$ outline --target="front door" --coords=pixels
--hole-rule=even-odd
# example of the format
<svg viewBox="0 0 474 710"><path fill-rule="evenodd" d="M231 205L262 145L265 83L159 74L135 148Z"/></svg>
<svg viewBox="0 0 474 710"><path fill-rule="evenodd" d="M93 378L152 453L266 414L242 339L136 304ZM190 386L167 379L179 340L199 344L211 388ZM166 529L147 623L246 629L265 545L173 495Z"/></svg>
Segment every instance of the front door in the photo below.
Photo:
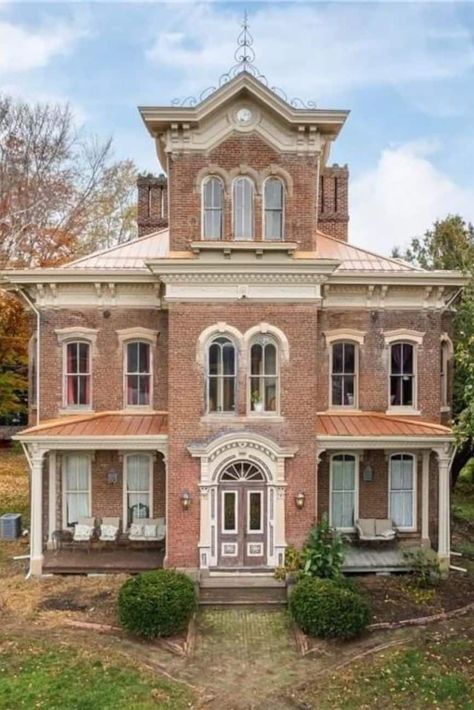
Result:
<svg viewBox="0 0 474 710"><path fill-rule="evenodd" d="M266 488L264 484L265 479L260 469L250 462L237 462L226 469L221 477L218 496L218 563L220 567L250 568L265 565L267 553L266 536Z"/></svg>

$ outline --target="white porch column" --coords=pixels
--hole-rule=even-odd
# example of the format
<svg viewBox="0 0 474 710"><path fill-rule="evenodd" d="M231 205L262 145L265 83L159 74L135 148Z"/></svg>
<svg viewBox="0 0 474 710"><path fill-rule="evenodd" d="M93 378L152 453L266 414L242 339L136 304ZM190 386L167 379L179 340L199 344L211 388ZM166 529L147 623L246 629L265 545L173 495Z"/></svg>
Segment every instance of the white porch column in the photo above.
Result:
<svg viewBox="0 0 474 710"><path fill-rule="evenodd" d="M158 448L158 453L162 453L164 467L165 471L165 524L166 528L165 539L165 546L163 564L165 568L167 567L168 551L168 534L169 518L168 514L169 508L169 491L168 468L168 460L167 451L159 450Z"/></svg>
<svg viewBox="0 0 474 710"><path fill-rule="evenodd" d="M57 488L56 484L57 472L57 456L55 451L49 451L49 475L48 498L48 507L49 511L48 518L49 523L48 538L48 548L52 548L52 535L57 529Z"/></svg>
<svg viewBox="0 0 474 710"><path fill-rule="evenodd" d="M211 564L211 557L216 556L212 554L212 547L211 535L215 535L215 531L212 529L213 521L215 515L211 513L211 495L215 497L216 487L212 487L212 494L210 486L200 484L200 536L198 545L199 551L199 565L201 569L207 569Z"/></svg>
<svg viewBox="0 0 474 710"><path fill-rule="evenodd" d="M438 459L439 495L438 496L438 557L441 565L446 571L449 567L450 555L450 468L451 460L450 449L446 451L437 451Z"/></svg>
<svg viewBox="0 0 474 710"><path fill-rule="evenodd" d="M422 511L421 532L422 544L430 547L429 528L429 473L430 451L425 449L422 453Z"/></svg>
<svg viewBox="0 0 474 710"><path fill-rule="evenodd" d="M30 574L34 576L39 576L42 574L43 552L43 523L42 519L43 475L43 462L46 451L41 449L33 449L31 456L31 512L30 535Z"/></svg>

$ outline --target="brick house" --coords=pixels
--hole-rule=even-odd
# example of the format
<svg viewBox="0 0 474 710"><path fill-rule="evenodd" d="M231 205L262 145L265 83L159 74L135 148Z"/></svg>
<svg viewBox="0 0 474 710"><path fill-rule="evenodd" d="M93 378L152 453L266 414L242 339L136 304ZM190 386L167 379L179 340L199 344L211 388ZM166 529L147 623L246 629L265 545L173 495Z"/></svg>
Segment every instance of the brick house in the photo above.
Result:
<svg viewBox="0 0 474 710"><path fill-rule="evenodd" d="M453 446L450 419L452 359L451 326L452 304L464 280L455 272L431 272L357 247L348 241L348 168L329 164L330 149L349 113L303 106L270 89L245 56L221 85L190 105L139 108L167 176L140 176L138 183L138 239L55 268L2 272L2 286L18 290L36 314L37 330L32 342L31 426L19 436L31 467L31 571L81 571L84 557L66 549L52 555L56 531L72 531L81 517L120 518L119 555L104 563L93 549L88 556L88 568L135 570L160 564L192 571L202 577L214 570L266 570L282 564L287 544L302 545L313 523L327 514L332 525L354 539L357 519L391 519L398 533L391 561L374 565L380 569L400 567L399 547L412 542L434 547L444 565L449 563L449 469ZM152 521L143 532L142 546L130 543L130 529L142 519L159 522L166 535L159 543ZM357 562L352 569L373 568Z"/></svg>

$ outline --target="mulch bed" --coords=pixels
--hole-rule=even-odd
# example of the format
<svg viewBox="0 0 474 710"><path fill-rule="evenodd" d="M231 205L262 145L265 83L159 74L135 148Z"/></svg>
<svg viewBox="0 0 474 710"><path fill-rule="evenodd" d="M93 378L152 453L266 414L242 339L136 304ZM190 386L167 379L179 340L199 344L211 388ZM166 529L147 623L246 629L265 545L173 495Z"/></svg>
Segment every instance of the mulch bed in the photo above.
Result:
<svg viewBox="0 0 474 710"><path fill-rule="evenodd" d="M395 622L412 618L420 618L451 611L474 602L474 579L468 576L451 572L448 578L441 580L439 584L427 590L417 588L406 575L385 577L379 576L370 576L357 578L357 583L361 591L366 591L372 604L374 623L389 622Z"/></svg>

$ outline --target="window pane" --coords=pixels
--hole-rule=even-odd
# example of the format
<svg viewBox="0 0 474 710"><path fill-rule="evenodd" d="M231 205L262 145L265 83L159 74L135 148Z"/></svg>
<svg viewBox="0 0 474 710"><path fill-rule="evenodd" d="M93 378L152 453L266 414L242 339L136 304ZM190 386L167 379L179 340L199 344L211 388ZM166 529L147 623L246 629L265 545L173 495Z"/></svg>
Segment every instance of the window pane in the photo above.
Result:
<svg viewBox="0 0 474 710"><path fill-rule="evenodd" d="M264 380L265 394L264 403L265 411L276 411L277 397L277 382L276 378L270 377L266 377Z"/></svg>
<svg viewBox="0 0 474 710"><path fill-rule="evenodd" d="M252 345L251 352L251 375L257 375L263 373L263 348L261 344L257 343Z"/></svg>
<svg viewBox="0 0 474 710"><path fill-rule="evenodd" d="M402 404L405 406L413 406L413 377L406 375L402 377Z"/></svg>
<svg viewBox="0 0 474 710"><path fill-rule="evenodd" d="M251 531L257 531L261 530L262 514L262 496L260 492L249 492L249 522L248 529Z"/></svg>
<svg viewBox="0 0 474 710"><path fill-rule="evenodd" d="M222 405L223 411L233 411L235 408L235 377L223 377L223 400Z"/></svg>
<svg viewBox="0 0 474 710"><path fill-rule="evenodd" d="M241 178L234 182L234 186L233 195L234 203L233 207L234 211L234 239L253 239L253 186L249 179Z"/></svg>
<svg viewBox="0 0 474 710"><path fill-rule="evenodd" d="M208 408L211 413L217 411L217 406L218 380L214 377L209 378L209 397Z"/></svg>
<svg viewBox="0 0 474 710"><path fill-rule="evenodd" d="M223 495L224 499L224 503L223 528L226 531L236 531L236 495L235 491L225 491Z"/></svg>
<svg viewBox="0 0 474 710"><path fill-rule="evenodd" d="M212 343L209 349L209 375L217 375L219 371L220 352L220 346L216 343Z"/></svg>
<svg viewBox="0 0 474 710"><path fill-rule="evenodd" d="M271 344L267 344L265 348L265 375L275 375L277 371L277 364L276 349L275 345Z"/></svg>
<svg viewBox="0 0 474 710"><path fill-rule="evenodd" d="M402 404L402 384L401 377L397 376L392 376L390 379L390 400L392 405L399 406Z"/></svg>
<svg viewBox="0 0 474 710"><path fill-rule="evenodd" d="M78 343L78 351L79 357L78 368L79 372L84 373L89 373L89 344L85 343Z"/></svg>
<svg viewBox="0 0 474 710"><path fill-rule="evenodd" d="M354 375L343 375L343 401L344 405L349 406L354 406Z"/></svg>
<svg viewBox="0 0 474 710"><path fill-rule="evenodd" d="M413 347L408 344L402 344L403 362L403 372L406 374L413 374Z"/></svg>
<svg viewBox="0 0 474 710"><path fill-rule="evenodd" d="M228 375L235 375L235 349L233 344L229 343L223 346L223 374Z"/></svg>
<svg viewBox="0 0 474 710"><path fill-rule="evenodd" d="M130 405L139 405L139 375L127 375L127 403Z"/></svg>
<svg viewBox="0 0 474 710"><path fill-rule="evenodd" d="M345 373L355 373L355 346L350 343L344 343L344 369Z"/></svg>
<svg viewBox="0 0 474 710"><path fill-rule="evenodd" d="M150 348L149 344L140 342L142 343L138 343L139 360L138 364L140 373L150 373Z"/></svg>
<svg viewBox="0 0 474 710"><path fill-rule="evenodd" d="M222 210L206 210L204 214L204 237L208 239L220 239L222 235Z"/></svg>
<svg viewBox="0 0 474 710"><path fill-rule="evenodd" d="M138 372L138 343L134 342L127 345L127 370L129 373Z"/></svg>
<svg viewBox="0 0 474 710"><path fill-rule="evenodd" d="M391 373L395 375L396 374L402 374L402 344L398 343L391 346Z"/></svg>
<svg viewBox="0 0 474 710"><path fill-rule="evenodd" d="M336 406L341 406L343 403L343 377L340 375L336 375L332 377L332 404Z"/></svg>
<svg viewBox="0 0 474 710"><path fill-rule="evenodd" d="M282 239L282 212L279 210L268 210L268 208L265 212L265 238L270 240L271 239Z"/></svg>
<svg viewBox="0 0 474 710"><path fill-rule="evenodd" d="M150 405L150 375L142 375L137 377L138 383L138 405Z"/></svg>
<svg viewBox="0 0 474 710"><path fill-rule="evenodd" d="M337 343L333 345L332 352L332 373L342 373L343 371L344 358L343 357L344 354L343 349L343 343Z"/></svg>
<svg viewBox="0 0 474 710"><path fill-rule="evenodd" d="M69 343L67 346L67 373L73 373L77 372L78 368L78 360L77 343Z"/></svg>

